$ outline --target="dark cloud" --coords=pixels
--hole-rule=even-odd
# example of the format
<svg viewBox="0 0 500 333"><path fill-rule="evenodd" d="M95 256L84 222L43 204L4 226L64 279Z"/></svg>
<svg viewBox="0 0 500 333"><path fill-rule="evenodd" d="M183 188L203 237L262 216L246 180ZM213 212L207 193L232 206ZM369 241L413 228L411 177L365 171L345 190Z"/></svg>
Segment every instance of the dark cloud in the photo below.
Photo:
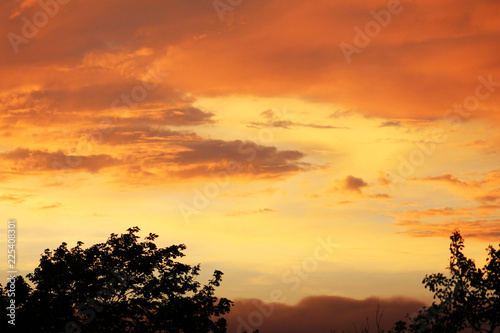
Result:
<svg viewBox="0 0 500 333"><path fill-rule="evenodd" d="M190 106L185 107L168 109L161 112L161 118L165 124L170 125L196 125L210 123L214 122L211 118L215 115L214 114L205 112L197 108Z"/></svg>
<svg viewBox="0 0 500 333"><path fill-rule="evenodd" d="M96 155L82 156L65 154L61 151L53 152L20 148L15 149L7 152L0 153L0 161L12 162L8 166L11 172L21 174L44 171L71 170L82 170L90 172L96 172L104 168L113 166L120 165L121 161L108 155Z"/></svg>
<svg viewBox="0 0 500 333"><path fill-rule="evenodd" d="M329 332L333 331L338 332L353 330L353 322L359 328L366 326L366 317L369 317L370 326L375 327L375 315L378 305L383 313L380 328L386 330L392 327L396 321L404 320L406 315L416 313L424 304L416 300L405 298L380 299L373 297L361 300L332 296L307 297L295 305L287 305L279 303L267 303L254 299L235 299L235 305L226 317L228 322L228 332L241 333L245 328L249 333L254 329L258 329L262 332L284 333Z"/></svg>
<svg viewBox="0 0 500 333"><path fill-rule="evenodd" d="M20 148L6 152L0 153L0 162L3 161L4 169L14 174L20 175L37 172L66 170L64 171L82 171L97 172L106 167L119 166L126 167L128 176L158 177L162 179L173 178L209 178L221 172L233 176L242 176L249 175L263 177L278 177L289 174L304 171L309 168L310 164L300 161L305 155L299 151L291 150L280 150L275 147L259 145L253 142L245 141L204 140L192 133L180 132L155 127L120 127L109 133L101 133L100 137L91 133L90 138L100 139L94 143L114 145L123 149L120 153L125 157L119 158L109 155L91 155L67 154L60 151L53 152ZM116 154L120 154L117 149Z"/></svg>
<svg viewBox="0 0 500 333"><path fill-rule="evenodd" d="M112 117L122 117L121 121L127 121L133 124L148 124L178 126L198 125L212 123L214 114L207 112L188 104L179 92L175 92L168 87L161 88L156 91L148 91L144 98L134 101L131 96L131 92L134 87L140 87L141 82L131 79L127 84L121 80L115 83L104 84L96 84L91 87L82 87L71 89L34 90L29 92L15 91L7 95L0 96L0 109L3 113L0 117L0 123L14 125L20 122L32 125L49 126L59 123L69 123L91 124L97 122L102 115L97 116L96 111L112 113Z"/></svg>
<svg viewBox="0 0 500 333"><path fill-rule="evenodd" d="M283 128L288 129L295 126L298 127L307 127L321 129L351 129L348 127L341 127L311 123L303 123L295 122L288 120L272 120L272 119L266 122L250 122L250 126L255 127L270 127Z"/></svg>
<svg viewBox="0 0 500 333"><path fill-rule="evenodd" d="M291 126L296 124L289 120L270 120L266 122L251 122L249 123L251 127L268 127L283 128L287 129Z"/></svg>
<svg viewBox="0 0 500 333"><path fill-rule="evenodd" d="M183 165L204 164L198 167L197 173L204 170L209 171L210 167L206 164L225 165L229 163L236 165L241 173L264 175L282 174L291 172L304 171L308 164L298 161L305 156L303 153L293 150L278 150L276 147L259 145L253 142L236 140L234 141L211 140L196 141L186 142L182 144L188 150L180 151L172 161L178 164Z"/></svg>
<svg viewBox="0 0 500 333"><path fill-rule="evenodd" d="M377 193L379 194L370 195L371 198L384 199L392 199L393 197L387 194L383 193Z"/></svg>
<svg viewBox="0 0 500 333"><path fill-rule="evenodd" d="M500 200L500 195L486 195L482 196L479 196L475 198L476 201L483 202L495 202Z"/></svg>
<svg viewBox="0 0 500 333"><path fill-rule="evenodd" d="M308 127L322 129L349 129L346 127L338 127L329 125L312 123L308 123L296 122L286 119L286 110L282 112L275 110L269 109L260 113L261 118L267 119L264 121L253 121L249 123L251 127L268 127L283 128L288 129L292 127Z"/></svg>
<svg viewBox="0 0 500 333"><path fill-rule="evenodd" d="M363 179L359 178L349 175L343 181L342 187L343 189L360 193L362 188L368 186L368 185Z"/></svg>
<svg viewBox="0 0 500 333"><path fill-rule="evenodd" d="M384 122L377 127L399 127L401 126L401 122L399 121L388 121Z"/></svg>
<svg viewBox="0 0 500 333"><path fill-rule="evenodd" d="M335 119L347 117L351 116L356 114L356 112L352 110L336 110L336 111L330 114L329 117L330 118Z"/></svg>
<svg viewBox="0 0 500 333"><path fill-rule="evenodd" d="M272 109L269 109L262 112L260 113L261 117L268 119L272 119L276 118L275 110L274 112Z"/></svg>
<svg viewBox="0 0 500 333"><path fill-rule="evenodd" d="M94 140L105 145L153 144L157 143L166 144L173 143L184 140L200 139L195 133L183 131L174 131L170 129L149 125L139 120L135 121L131 119L121 120L115 122L117 123L137 123L133 125L113 127L108 131L102 131L98 130L90 131L80 131L81 135L85 136L90 141ZM113 126L114 121L110 121L111 125Z"/></svg>
<svg viewBox="0 0 500 333"><path fill-rule="evenodd" d="M179 43L194 36L203 34L208 30L220 27L217 15L211 2L204 3L191 0L176 2L153 0L146 5L130 0L116 1L103 1L98 6L90 5L84 1L75 0L60 6L58 15L49 18L49 23L40 28L37 34L26 44L19 45L19 52L15 53L9 40L5 38L1 43L1 58L7 62L41 63L62 62L70 63L84 56L91 51L98 51L129 48L134 49L145 47L162 47ZM20 17L32 18L35 13L42 10L36 1L32 6L27 7L19 16L4 20L4 37L9 31L20 35L23 24ZM1 2L0 11L6 14L15 12L19 3L14 1Z"/></svg>
<svg viewBox="0 0 500 333"><path fill-rule="evenodd" d="M193 178L242 177L249 176L267 178L279 177L310 169L310 164L300 161L305 155L299 151L287 150L280 150L275 147L258 145L254 142L194 139L192 140L179 140L175 142L175 147L170 146L153 153L143 154L135 159L134 165L129 167L129 171L136 176L144 176L145 178L158 177L172 181L173 178Z"/></svg>

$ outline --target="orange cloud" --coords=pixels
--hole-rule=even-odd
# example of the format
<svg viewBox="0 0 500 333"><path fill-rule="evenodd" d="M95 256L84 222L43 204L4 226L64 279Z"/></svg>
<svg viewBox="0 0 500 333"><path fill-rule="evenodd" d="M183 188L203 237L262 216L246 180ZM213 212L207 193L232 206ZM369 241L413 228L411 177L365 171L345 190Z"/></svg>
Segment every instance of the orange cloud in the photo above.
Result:
<svg viewBox="0 0 500 333"><path fill-rule="evenodd" d="M439 237L445 237L451 233L457 228L461 230L464 237L470 238L474 238L485 241L496 242L500 236L500 220L496 219L481 219L459 220L450 219L446 221L432 222L410 221L400 221L396 222L396 225L405 227L405 230L399 233L407 234L416 237L428 237L432 236Z"/></svg>
<svg viewBox="0 0 500 333"><path fill-rule="evenodd" d="M26 149L22 148L17 148L8 152L0 153L0 160L7 161L7 168L13 173L21 175L29 173L44 171L55 171L63 169L68 170L84 170L90 172L96 172L103 168L119 165L121 161L108 155L91 155L87 156L67 155L61 151L53 152Z"/></svg>
<svg viewBox="0 0 500 333"><path fill-rule="evenodd" d="M260 113L262 118L266 119L266 122L258 121L253 121L248 124L253 127L273 127L290 129L290 128L298 126L303 127L307 127L319 129L350 129L347 127L341 127L323 124L294 122L290 120L282 119L276 116L272 110L267 110Z"/></svg>
<svg viewBox="0 0 500 333"><path fill-rule="evenodd" d="M500 72L489 64L498 62L493 56L498 49L496 41L500 32L500 28L489 11L498 10L499 4L492 2L457 5L454 1L403 3L403 10L349 65L338 46L342 42L352 42L355 36L354 26L362 27L373 18L369 11L383 9L388 3L363 1L347 4L324 1L315 2L314 6L296 1L273 1L273 6L267 6L258 1L250 7L240 8L236 14L245 24L235 26L197 42L189 42L172 52L173 62L191 64L188 75L172 66L172 78L185 89L192 90L199 94L216 95L239 93L269 96L297 94L309 98L337 103L365 114L387 117L441 119L445 111L455 103L462 103L467 96L474 95L479 76L492 75L495 82L500 82ZM483 102L473 117L498 118L490 110L495 108L500 96L497 92ZM209 81L192 81L193 77L205 78L210 77Z"/></svg>
<svg viewBox="0 0 500 333"><path fill-rule="evenodd" d="M274 177L303 171L311 166L307 163L299 161L306 155L298 151L286 150L278 150L276 147L264 146L248 141L199 140L201 141L189 141L181 144L188 150L180 151L172 160L175 164L193 166L174 173L174 174L181 177L206 177L211 174L217 174L222 173L238 175L251 175L267 177Z"/></svg>
<svg viewBox="0 0 500 333"><path fill-rule="evenodd" d="M107 144L125 146L127 153L116 153L119 157L104 154L96 155L74 155L66 154L61 151L53 152L20 148L0 153L0 159L4 164L4 169L8 170L13 174L21 175L47 171L58 172L62 170L69 172L76 171L85 171L94 173L108 167L123 166L127 168L129 174L141 174L145 177L208 178L223 173L228 176L241 176L250 175L264 177L278 177L304 171L309 168L309 164L300 161L304 156L302 152L289 150L279 150L275 147L259 145L253 142L213 140L182 140L183 133L164 130L138 127L129 132L125 127L109 135ZM144 151L145 145L149 146L150 151ZM155 152L154 148L161 149Z"/></svg>
<svg viewBox="0 0 500 333"><path fill-rule="evenodd" d="M4 201L11 202L16 204L20 204L24 202L26 199L27 198L31 196L32 195L15 195L11 194L9 195L0 195L0 201Z"/></svg>
<svg viewBox="0 0 500 333"><path fill-rule="evenodd" d="M475 198L476 201L483 202L495 202L500 200L500 195L483 195L485 196L480 196Z"/></svg>
<svg viewBox="0 0 500 333"><path fill-rule="evenodd" d="M51 209L56 208L61 206L61 203L57 202L53 204L40 207L39 209Z"/></svg>
<svg viewBox="0 0 500 333"><path fill-rule="evenodd" d="M299 95L309 99L328 101L365 114L385 117L442 119L445 111L474 93L480 75L486 77L491 74L494 82L500 81L496 57L500 27L494 14L500 5L493 1L458 4L450 0L438 1L402 2L403 12L392 17L391 22L348 65L338 45L343 42L352 43L356 35L354 27L364 28L367 23L374 20L371 11L380 11L387 7L387 2L361 0L347 4L322 0L313 5L295 0L256 1L238 7L233 13L233 23L229 25L220 22L212 3L189 0L181 4L155 0L145 5L136 1L127 0L119 2L102 1L98 8L75 1L59 7L59 12L25 45L20 45L19 53L15 54L7 37L1 41L0 54L4 65L0 65L4 73L3 88L33 82L33 78L44 78L46 73L66 82L98 74L98 80L109 80L101 74L114 73L120 77L139 77L147 65L158 62L171 73L169 80L177 89L199 95L251 94L261 96L282 96ZM499 120L494 111L500 98L496 91L475 110L473 117ZM5 36L9 32L21 33L23 23L18 16L6 20L1 32ZM0 4L0 12L11 13L20 10L14 1ZM22 15L30 18L42 8L35 4L22 9Z"/></svg>
<svg viewBox="0 0 500 333"><path fill-rule="evenodd" d="M493 240L500 235L500 222L497 217L500 210L500 205L479 205L479 206L464 208L456 208L448 207L417 210L406 210L401 213L393 214L397 217L396 225L405 228L402 232L413 236L423 237L424 236L437 236L444 237L457 228L461 229L466 237L476 238L486 240Z"/></svg>
<svg viewBox="0 0 500 333"><path fill-rule="evenodd" d="M443 182L455 185L462 186L470 186L473 184L469 184L465 182L461 181L455 176L451 174L447 173L444 174L439 176L432 177L418 178L412 178L408 180L427 182Z"/></svg>
<svg viewBox="0 0 500 333"><path fill-rule="evenodd" d="M500 229L500 222L497 217L500 210L498 202L500 195L499 189L500 181L499 173L496 169L482 174L482 178L476 179L460 180L455 175L447 173L437 176L414 178L410 180L419 183L433 183L440 184L462 199L464 203L458 203L453 206L437 207L409 210L405 210L392 214L397 218L396 225L406 228L403 232L415 236L445 236L456 228L460 228L466 236L489 240L497 236Z"/></svg>
<svg viewBox="0 0 500 333"><path fill-rule="evenodd" d="M225 214L228 216L236 216L249 215L256 214L269 213L276 212L276 210L267 208L265 208L261 209L248 211L240 211L232 212Z"/></svg>

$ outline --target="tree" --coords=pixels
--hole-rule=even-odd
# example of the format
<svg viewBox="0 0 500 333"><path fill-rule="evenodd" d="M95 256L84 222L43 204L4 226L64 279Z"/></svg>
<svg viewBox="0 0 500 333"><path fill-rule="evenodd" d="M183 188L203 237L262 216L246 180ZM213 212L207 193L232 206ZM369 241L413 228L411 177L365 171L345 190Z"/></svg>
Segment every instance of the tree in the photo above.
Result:
<svg viewBox="0 0 500 333"><path fill-rule="evenodd" d="M213 278L203 287L196 279L200 271L200 265L192 266L181 263L175 260L184 256L185 245L175 245L159 249L153 241L159 236L151 233L142 243L138 241L139 227L133 227L120 236L112 233L105 243L96 244L86 249L82 248L82 241L69 250L65 242L53 251L46 249L33 273L26 275L35 287L29 294L28 299L18 313L16 323L18 331L27 332L154 332L177 333L212 332L217 333L226 332L226 321L221 316L229 312L232 302L225 298L214 297L215 288L220 286L223 273L217 270L213 272Z"/></svg>
<svg viewBox="0 0 500 333"><path fill-rule="evenodd" d="M2 311L3 309L2 315L2 319L0 323L0 331L3 332L7 332L9 328L9 325L7 321L10 319L7 315L9 314L9 310L8 308L9 304L9 300L7 294L4 290L4 288L0 282L0 304Z"/></svg>
<svg viewBox="0 0 500 333"><path fill-rule="evenodd" d="M497 251L490 245L487 249L488 254L487 262L483 268L476 268L475 262L464 255L464 240L459 231L455 230L451 238L450 250L451 254L449 268L450 276L448 277L441 273L426 275L422 282L434 295L435 300L431 306L420 311L417 317L411 319L409 327L410 332L458 332L464 329L470 329L474 332L494 333L500 325L500 247Z"/></svg>
<svg viewBox="0 0 500 333"><path fill-rule="evenodd" d="M422 282L434 295L435 300L429 307L425 307L419 311L418 315L406 321L398 321L389 333L455 333L464 331L471 332L500 333L500 247L497 251L490 245L487 249L487 262L483 268L477 268L474 261L466 257L463 252L464 246L464 240L459 231L455 230L450 239L450 262L447 268L450 272L449 277L441 273L426 275ZM369 332L368 325L360 332ZM377 327L376 332L382 333L385 332Z"/></svg>

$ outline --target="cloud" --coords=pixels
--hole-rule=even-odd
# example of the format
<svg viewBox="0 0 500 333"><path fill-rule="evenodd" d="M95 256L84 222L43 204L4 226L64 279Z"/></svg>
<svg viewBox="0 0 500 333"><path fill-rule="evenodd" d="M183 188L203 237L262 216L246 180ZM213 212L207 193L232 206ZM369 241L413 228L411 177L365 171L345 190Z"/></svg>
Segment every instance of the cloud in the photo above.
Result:
<svg viewBox="0 0 500 333"><path fill-rule="evenodd" d="M180 108L176 108L164 110L162 113L162 120L164 120L164 123L170 125L197 125L209 123L213 122L212 118L215 114L205 112L197 108L190 106Z"/></svg>
<svg viewBox="0 0 500 333"><path fill-rule="evenodd" d="M440 208L432 208L420 210L406 210L402 213L398 214L399 217L405 220L422 220L432 218L436 218L465 216L469 217L470 216L489 216L489 212L481 211L480 207L468 208L438 207Z"/></svg>
<svg viewBox="0 0 500 333"><path fill-rule="evenodd" d="M459 186L468 186L472 185L462 181L461 181L455 176L451 174L447 173L446 173L439 176L430 177L418 178L411 178L409 179L413 181L428 182L443 182Z"/></svg>
<svg viewBox="0 0 500 333"><path fill-rule="evenodd" d="M40 207L39 209L51 209L56 208L61 206L61 203L57 202L53 204Z"/></svg>
<svg viewBox="0 0 500 333"><path fill-rule="evenodd" d="M142 125L138 120L136 125L129 125L116 127L109 131L98 133L83 131L81 131L81 135L83 135L89 140L99 140L101 144L108 145L120 145L125 146L142 144L146 144L152 147L156 144L165 144L174 143L185 140L191 140L200 139L195 133L183 131L174 131L170 129L146 124ZM98 138L94 138L93 135L100 135ZM128 120L123 123L129 123ZM129 122L134 122L133 120Z"/></svg>
<svg viewBox="0 0 500 333"><path fill-rule="evenodd" d="M418 237L425 237L432 236L447 237L455 228L459 228L469 237L490 241L499 234L500 224L498 217L500 210L500 193L499 189L500 179L498 169L492 171L469 175L470 178L461 180L452 174L446 173L442 175L410 179L418 183L435 183L442 184L460 200L451 201L455 204L438 207L427 207L420 209L405 210L391 214L396 217L396 225L404 228L403 233Z"/></svg>
<svg viewBox="0 0 500 333"><path fill-rule="evenodd" d="M352 116L356 114L356 112L352 110L336 110L336 111L330 114L328 118L337 119Z"/></svg>
<svg viewBox="0 0 500 333"><path fill-rule="evenodd" d="M393 185L393 183L390 179L388 174L385 172L379 171L378 174L377 181L379 185L385 186L389 186Z"/></svg>
<svg viewBox="0 0 500 333"><path fill-rule="evenodd" d="M495 202L500 200L500 195L482 195L484 196L479 196L475 198L476 201L483 202Z"/></svg>
<svg viewBox="0 0 500 333"><path fill-rule="evenodd" d="M401 213L393 214L397 217L396 225L404 228L403 233L418 237L436 236L441 237L448 237L453 230L458 228L463 231L464 237L475 238L489 241L494 239L500 235L500 221L497 217L500 210L500 205L479 205L471 207L448 207L432 208L417 210L406 210Z"/></svg>
<svg viewBox="0 0 500 333"><path fill-rule="evenodd" d="M362 188L368 186L368 185L363 179L359 178L349 175L343 180L342 189L351 191L356 192L361 194L362 192L361 193Z"/></svg>
<svg viewBox="0 0 500 333"><path fill-rule="evenodd" d="M264 118L269 119L273 119L277 117L275 111L271 109L269 109L260 113L260 115Z"/></svg>
<svg viewBox="0 0 500 333"><path fill-rule="evenodd" d="M399 127L401 126L401 122L399 121L387 121L382 123L377 127Z"/></svg>
<svg viewBox="0 0 500 333"><path fill-rule="evenodd" d="M350 204L353 202L351 201L346 200L338 202L338 204L343 205Z"/></svg>
<svg viewBox="0 0 500 333"><path fill-rule="evenodd" d="M468 200L476 201L481 203L497 201L495 198L500 197L500 190L499 186L500 182L500 174L498 170L494 170L485 172L469 174L469 179L465 179L461 180L453 174L446 173L438 176L433 176L418 178L410 178L410 180L414 182L443 184L451 192Z"/></svg>
<svg viewBox="0 0 500 333"><path fill-rule="evenodd" d="M393 197L387 194L383 193L377 193L379 194L370 195L371 198L382 199L392 199Z"/></svg>
<svg viewBox="0 0 500 333"><path fill-rule="evenodd" d="M237 169L236 173L243 174L265 175L269 176L278 175L303 171L310 166L308 163L298 161L306 155L298 151L292 150L279 150L275 147L269 146L263 146L249 141L233 140L235 141L213 140L203 140L199 141L189 141L181 144L187 149L176 154L172 161L180 165L197 165L192 169L188 169L184 170L179 173L185 175L202 173L207 175L211 172L223 171L228 167L232 167Z"/></svg>
<svg viewBox="0 0 500 333"><path fill-rule="evenodd" d="M443 221L434 222L410 221L400 221L396 222L396 225L406 228L403 231L397 233L406 234L415 237L443 237L447 238L455 229L460 229L464 238L475 238L484 241L497 242L500 236L500 220L492 218L494 219L471 219L467 220L459 219L451 219Z"/></svg>
<svg viewBox="0 0 500 333"><path fill-rule="evenodd" d="M15 53L9 40L2 41L1 54L2 58L9 62L41 63L45 64L53 62L64 63L69 63L76 59L85 57L89 52L102 52L110 50L131 49L137 50L147 48L156 49L176 44L220 27L220 23L216 18L216 14L211 3L201 3L191 0L178 4L156 0L150 1L147 6L130 0L124 0L119 3L112 1L102 1L98 8L75 0L60 6L58 15L49 18L48 24L40 28L38 34L26 44L19 45L19 52ZM21 35L22 22L18 16L4 22L5 36L9 31ZM37 4L24 8L21 15L31 19L36 12L41 11L41 7ZM11 13L18 10L15 2L2 3L0 8L3 13ZM67 40L76 35L78 39L73 39L71 45L67 45L61 42ZM81 27L88 27L84 31Z"/></svg>
<svg viewBox="0 0 500 333"><path fill-rule="evenodd" d="M172 91L168 86L149 91L142 98L135 101L130 97L134 87L142 87L141 81L131 80L119 80L108 84L97 83L90 87L62 87L58 89L42 90L25 89L21 88L5 93L0 93L0 109L3 114L0 118L0 124L6 124L10 126L18 126L23 125L48 127L57 124L63 124L74 123L88 126L94 123L94 127L104 118L113 120L120 123L180 126L193 126L213 123L213 113L206 112L187 103L179 93Z"/></svg>
<svg viewBox="0 0 500 333"><path fill-rule="evenodd" d="M257 0L250 5L243 5L231 12L232 24L220 22L212 3L187 0L181 3L157 0L149 1L147 6L133 0L114 1L102 0L98 8L76 1L60 6L59 11L28 43L19 46L19 52L15 53L7 37L0 42L0 68L3 72L2 90L16 85L66 82L70 85L93 81L88 87L89 93L103 80L117 81L126 77L138 79L146 66L157 64L170 73L168 82L181 92L189 92L194 96L228 96L236 93L257 96L301 96L305 99L333 103L365 115L402 119L443 118L443 112L454 103L459 103L474 92L477 75L492 75L495 81L500 77L495 56L500 30L493 15L500 7L495 1L456 4L450 0L437 4L430 1L406 4L401 13L392 17L391 24L383 28L383 33L371 39L369 46L353 56L349 65L339 43L354 43L355 33L352 26L363 27L374 18L369 12L381 10L380 4L365 0L349 4L320 0L313 5L295 0L274 0L271 7L267 1ZM8 1L0 4L1 13L21 13L5 21L1 31L5 37L9 31L21 34L21 15L30 18L41 9L37 2L24 7L18 2ZM500 95L492 94L474 114L475 118L499 120L496 110Z"/></svg>
<svg viewBox="0 0 500 333"><path fill-rule="evenodd" d="M238 211L227 213L225 214L228 216L236 216L251 215L256 214L269 213L276 212L276 210L267 208L263 208L263 209L254 210L244 211Z"/></svg>
<svg viewBox="0 0 500 333"><path fill-rule="evenodd" d="M270 120L266 122L258 122L254 121L249 123L251 127L268 127L283 128L287 129L296 124L289 120Z"/></svg>
<svg viewBox="0 0 500 333"><path fill-rule="evenodd" d="M9 195L0 195L0 201L6 201L11 202L16 204L20 204L24 202L25 202L26 198L30 197L32 195L15 195L11 194Z"/></svg>
<svg viewBox="0 0 500 333"><path fill-rule="evenodd" d="M354 322L358 328L366 326L366 319L368 315L371 327L375 326L374 318L378 305L383 313L380 329L391 329L396 321L404 320L407 314L412 314L418 311L424 304L419 301L406 298L399 298L381 299L373 297L362 300L333 296L316 296L306 298L295 305L287 305L280 303L269 303L254 299L235 299L235 304L230 313L225 316L228 322L228 332L242 332L245 328L249 333L254 329L258 329L263 332L284 333L323 332L328 332L332 330L339 332L351 330ZM251 324L261 323L258 327Z"/></svg>
<svg viewBox="0 0 500 333"><path fill-rule="evenodd" d="M261 113L261 116L267 120L266 122L258 121L253 121L249 123L251 127L269 127L289 129L293 127L306 127L320 129L351 129L347 127L341 127L329 125L312 123L298 122L293 121L285 119L284 120L282 116L278 116L273 110L266 110Z"/></svg>
<svg viewBox="0 0 500 333"><path fill-rule="evenodd" d="M90 147L86 154L78 153L68 154L61 151L51 151L35 149L17 148L0 154L0 162L6 170L13 174L21 175L63 170L67 172L75 172L86 171L95 173L109 167L125 167L125 178L136 176L152 177L157 181L170 181L174 178L208 178L222 175L236 177L254 176L266 178L279 177L308 170L311 164L301 161L306 156L301 152L294 150L280 150L276 147L259 145L254 142L237 140L231 141L203 139L193 133L176 131L139 125L140 126L119 127L110 133L102 133L96 142L84 141L77 143L73 147ZM103 145L114 146L112 154L89 154L94 150L99 151ZM82 144L87 142L88 146Z"/></svg>
<svg viewBox="0 0 500 333"><path fill-rule="evenodd" d="M423 2L406 4L400 14L393 16L391 24L383 29L383 33L371 39L370 45L353 56L350 65L338 45L343 42L354 44L353 24L362 27L373 19L369 11L381 9L378 3L363 1L347 4L321 0L313 6L295 1L282 1L276 0L271 8L256 0L252 6L241 7L235 12L237 31L222 31L218 38L207 38L193 50L182 49L172 52L172 56L182 62L189 73L172 66L172 73L182 87L197 94L216 95L228 95L236 93L264 96L282 96L299 95L309 99L339 104L348 110L355 109L359 114L401 119L428 119L443 118L443 113L454 103L461 103L468 95L473 95L478 76L491 74L498 80L500 73L492 64L496 62L494 55L500 31L490 11L500 9L500 4L491 1L473 4L465 3L458 6L450 0L439 3ZM500 120L497 115L486 110L495 108L500 96L496 94L481 102L481 108L474 113L474 117ZM468 64L464 67L450 64L449 59ZM397 62L399 67L388 67L389 62ZM275 29L278 21L281 29ZM326 35L321 31L333 31ZM203 58L204 53L212 56Z"/></svg>
<svg viewBox="0 0 500 333"><path fill-rule="evenodd" d="M21 174L44 171L71 170L82 170L94 173L104 168L115 166L121 164L121 160L117 159L105 154L84 156L72 155L65 154L61 151L53 152L37 150L33 150L22 148L17 148L7 152L0 153L0 161L8 162L6 167L13 173Z"/></svg>

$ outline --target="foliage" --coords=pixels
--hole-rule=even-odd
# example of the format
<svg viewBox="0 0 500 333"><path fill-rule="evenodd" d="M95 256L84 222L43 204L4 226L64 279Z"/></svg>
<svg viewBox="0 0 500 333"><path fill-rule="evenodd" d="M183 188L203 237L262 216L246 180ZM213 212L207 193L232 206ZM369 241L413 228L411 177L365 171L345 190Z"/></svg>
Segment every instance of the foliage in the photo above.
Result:
<svg viewBox="0 0 500 333"><path fill-rule="evenodd" d="M450 238L450 262L447 268L450 272L449 277L441 273L426 275L422 282L434 295L435 301L428 307L421 309L417 315L408 319L408 321L398 321L388 333L453 333L465 331L470 332L500 333L500 247L497 251L490 245L487 249L486 265L482 268L477 268L474 261L466 257L463 252L465 241L457 229ZM376 327L374 332L381 333L386 332L379 325L381 317L376 310ZM360 330L361 333L369 333L370 329L367 317L367 325ZM359 331L353 323L355 333Z"/></svg>
<svg viewBox="0 0 500 333"><path fill-rule="evenodd" d="M409 332L458 332L465 329L475 332L482 332L493 333L500 325L500 249L496 250L490 245L487 249L488 253L487 262L483 268L477 268L474 261L466 257L463 252L465 241L457 229L451 237L450 251L451 255L448 269L451 273L449 277L441 273L426 275L422 282L434 295L435 300L430 307L422 309L418 315L410 321Z"/></svg>
<svg viewBox="0 0 500 333"><path fill-rule="evenodd" d="M34 286L34 290L29 290L27 300L18 311L16 322L17 330L24 332L162 332L171 333L226 332L226 320L219 317L229 312L232 302L225 298L214 297L215 288L220 285L223 273L216 270L208 284L202 286L196 279L200 271L200 265L192 266L180 263L176 259L183 257L182 251L186 248L183 244L158 249L154 241L158 236L150 233L142 242L138 242L139 227L133 227L120 236L112 233L105 243L96 244L86 249L82 248L82 241L69 250L65 242L53 251L46 249L40 260L39 266L27 276Z"/></svg>

